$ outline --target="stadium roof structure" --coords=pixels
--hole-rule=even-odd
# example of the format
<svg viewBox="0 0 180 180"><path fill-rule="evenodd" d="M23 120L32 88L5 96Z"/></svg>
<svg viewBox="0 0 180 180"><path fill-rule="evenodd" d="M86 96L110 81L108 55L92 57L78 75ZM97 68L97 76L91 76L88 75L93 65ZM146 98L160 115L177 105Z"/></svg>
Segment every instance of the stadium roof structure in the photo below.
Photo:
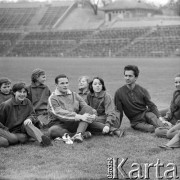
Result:
<svg viewBox="0 0 180 180"><path fill-rule="evenodd" d="M140 1L136 0L118 0L116 1L111 3L101 8L99 8L103 11L121 10L124 9L122 10L127 9L141 9L154 10L158 10L158 8L154 6L153 6L150 4L148 4L139 0Z"/></svg>

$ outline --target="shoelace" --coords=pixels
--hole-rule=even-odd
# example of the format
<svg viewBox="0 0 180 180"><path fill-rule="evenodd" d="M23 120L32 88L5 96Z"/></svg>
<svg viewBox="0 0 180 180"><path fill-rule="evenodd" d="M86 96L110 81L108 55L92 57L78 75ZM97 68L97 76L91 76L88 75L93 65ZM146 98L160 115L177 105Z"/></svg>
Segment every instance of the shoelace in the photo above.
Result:
<svg viewBox="0 0 180 180"><path fill-rule="evenodd" d="M64 135L62 138L58 137L53 140L57 141L62 141L67 144L73 144L73 142L68 134L67 133L65 134Z"/></svg>

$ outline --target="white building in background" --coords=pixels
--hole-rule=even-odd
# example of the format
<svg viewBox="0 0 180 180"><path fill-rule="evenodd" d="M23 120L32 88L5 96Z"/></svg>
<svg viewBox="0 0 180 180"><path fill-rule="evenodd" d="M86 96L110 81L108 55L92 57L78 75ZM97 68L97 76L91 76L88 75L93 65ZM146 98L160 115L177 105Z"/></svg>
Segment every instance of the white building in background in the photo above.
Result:
<svg viewBox="0 0 180 180"><path fill-rule="evenodd" d="M140 1L132 0L117 0L117 1L110 3L107 5L99 9L103 11L104 11L105 15L105 20L107 21L111 21L113 18L118 16L120 19L124 19L142 17L151 17L155 15L162 14L162 13L156 6L152 6L152 5L146 3L139 0Z"/></svg>

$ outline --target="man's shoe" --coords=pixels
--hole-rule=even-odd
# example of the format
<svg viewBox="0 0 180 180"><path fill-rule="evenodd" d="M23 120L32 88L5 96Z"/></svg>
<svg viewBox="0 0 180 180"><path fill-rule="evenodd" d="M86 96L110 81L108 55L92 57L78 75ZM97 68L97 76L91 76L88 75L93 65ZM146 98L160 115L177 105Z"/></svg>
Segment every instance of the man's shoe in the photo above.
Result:
<svg viewBox="0 0 180 180"><path fill-rule="evenodd" d="M52 145L51 141L49 137L45 135L42 135L41 139L42 137L41 145L44 146L48 146Z"/></svg>
<svg viewBox="0 0 180 180"><path fill-rule="evenodd" d="M92 136L91 132L87 131L85 132L84 132L82 136L83 136L84 139L88 139L92 137Z"/></svg>
<svg viewBox="0 0 180 180"><path fill-rule="evenodd" d="M78 143L82 143L83 141L83 135L82 137L81 133L77 133L79 134L75 134L72 138L73 141Z"/></svg>
<svg viewBox="0 0 180 180"><path fill-rule="evenodd" d="M68 133L65 133L62 137L63 142L67 144L73 144L73 140L72 142L71 138Z"/></svg>

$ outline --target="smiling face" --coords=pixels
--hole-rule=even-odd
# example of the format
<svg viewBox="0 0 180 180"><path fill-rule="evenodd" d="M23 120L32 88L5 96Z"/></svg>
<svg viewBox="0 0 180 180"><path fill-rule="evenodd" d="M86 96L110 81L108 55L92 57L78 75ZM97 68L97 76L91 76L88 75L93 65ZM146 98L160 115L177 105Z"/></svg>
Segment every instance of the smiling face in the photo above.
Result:
<svg viewBox="0 0 180 180"><path fill-rule="evenodd" d="M180 77L175 77L175 86L177 90L180 90Z"/></svg>
<svg viewBox="0 0 180 180"><path fill-rule="evenodd" d="M102 85L99 79L94 79L92 85L92 87L95 93L98 93L102 91Z"/></svg>
<svg viewBox="0 0 180 180"><path fill-rule="evenodd" d="M135 83L137 79L137 77L135 77L134 72L131 70L126 70L124 73L124 77L127 85L131 86L131 85L135 84Z"/></svg>
<svg viewBox="0 0 180 180"><path fill-rule="evenodd" d="M57 82L56 86L59 92L64 93L62 94L67 93L69 86L69 80L66 78L59 78L58 80L58 84Z"/></svg>
<svg viewBox="0 0 180 180"><path fill-rule="evenodd" d="M84 77L85 78L81 78L79 81L78 88L80 89L84 89L88 88L88 83L86 78Z"/></svg>
<svg viewBox="0 0 180 180"><path fill-rule="evenodd" d="M14 93L15 99L17 102L21 102L24 101L24 100L27 96L27 92L24 87L23 89L22 87L22 89L15 92Z"/></svg>
<svg viewBox="0 0 180 180"><path fill-rule="evenodd" d="M9 94L11 90L11 84L9 83L3 83L0 88L0 91L4 94Z"/></svg>

